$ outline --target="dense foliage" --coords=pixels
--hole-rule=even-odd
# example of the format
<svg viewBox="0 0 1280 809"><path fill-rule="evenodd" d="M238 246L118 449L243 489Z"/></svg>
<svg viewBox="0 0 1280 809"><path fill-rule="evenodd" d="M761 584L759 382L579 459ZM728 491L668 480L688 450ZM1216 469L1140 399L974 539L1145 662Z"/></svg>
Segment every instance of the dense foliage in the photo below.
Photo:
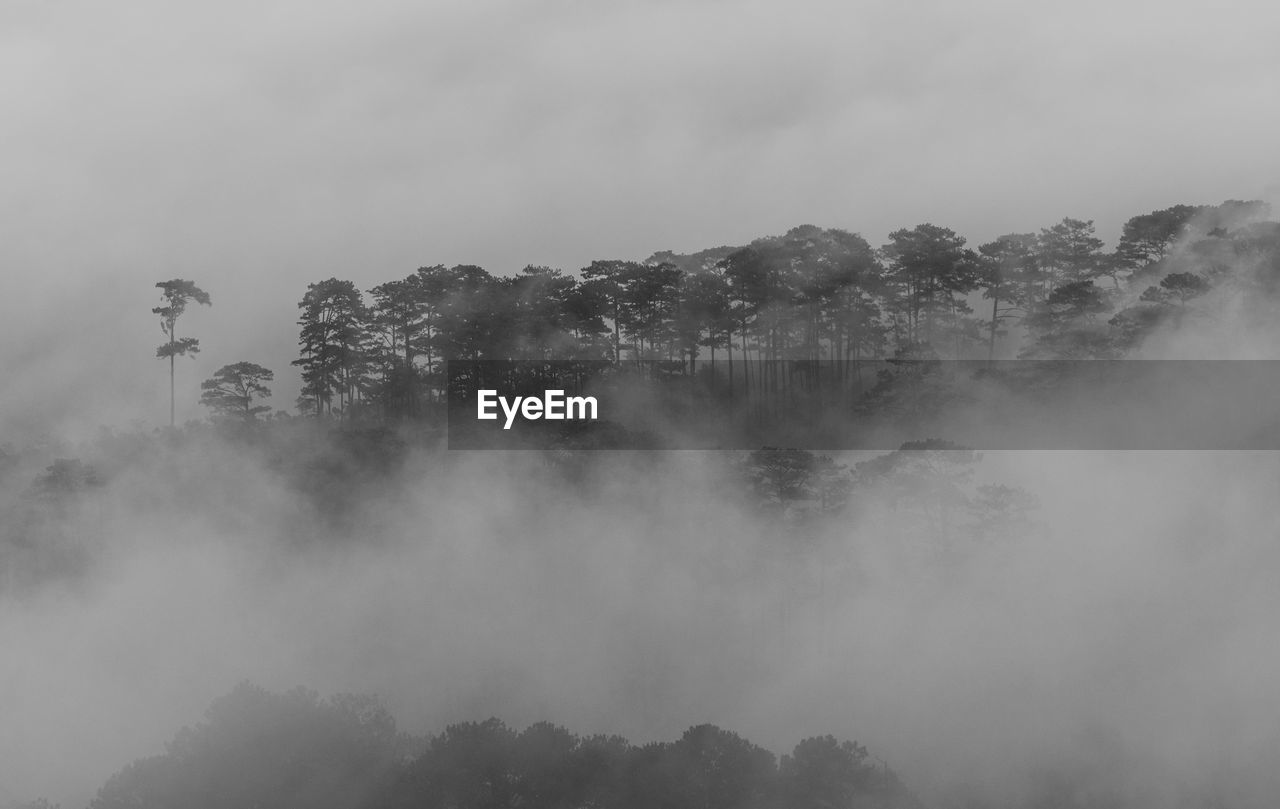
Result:
<svg viewBox="0 0 1280 809"><path fill-rule="evenodd" d="M773 371L772 361L829 362L830 373L844 378L859 359L902 357L969 359L996 357L999 338L1001 355L1035 358L1115 358L1130 353L1162 326L1182 324L1196 299L1223 284L1250 287L1273 285L1280 262L1280 224L1269 222L1265 203L1230 201L1217 206L1179 205L1129 219L1117 247L1108 253L1090 221L1069 218L1035 233L1006 234L973 250L953 230L927 223L894 231L879 250L855 233L806 225L738 247L719 247L691 254L660 252L643 261L598 260L574 274L535 265L507 278L470 265L424 267L404 278L374 286L365 297L351 281L332 278L311 284L300 302L301 413L368 419L429 416L445 393L444 363L453 360L599 360L616 364L643 360L663 364L670 373L710 375L743 392L796 384Z"/></svg>
<svg viewBox="0 0 1280 809"><path fill-rule="evenodd" d="M866 806L912 808L920 805L888 767L870 761L866 747L829 736L807 738L781 759L732 732L707 724L691 727L677 741L634 745L619 736L581 737L545 721L517 732L496 718L450 725L439 735L418 739L399 732L393 719L371 698L346 695L324 700L303 688L279 695L245 683L212 704L203 723L178 733L163 755L138 760L107 780L90 809L133 809L140 807L321 809L359 809L363 807L451 807L459 809L615 807L619 809L738 809L780 807L807 809Z"/></svg>

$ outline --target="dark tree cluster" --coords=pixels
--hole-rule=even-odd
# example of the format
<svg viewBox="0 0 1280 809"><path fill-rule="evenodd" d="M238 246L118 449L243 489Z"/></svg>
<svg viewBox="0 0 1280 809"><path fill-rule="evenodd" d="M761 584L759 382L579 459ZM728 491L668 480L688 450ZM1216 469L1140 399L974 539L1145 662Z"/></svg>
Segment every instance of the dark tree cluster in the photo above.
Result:
<svg viewBox="0 0 1280 809"><path fill-rule="evenodd" d="M299 367L304 385L296 406L302 414L371 422L440 416L447 391L444 364L451 361L548 360L654 364L668 376L705 377L725 392L746 397L814 386L820 371L831 385L862 387L858 360L894 358L992 359L1000 338L1014 334L1017 357L1037 359L1117 358L1138 347L1160 327L1177 328L1195 314L1192 303L1221 283L1243 281L1233 270L1246 265L1255 271L1246 281L1271 291L1280 277L1280 229L1265 203L1230 201L1217 206L1179 205L1128 219L1115 251L1107 251L1092 222L1068 217L1035 233L1009 233L972 250L954 230L928 223L893 231L878 250L856 233L807 225L739 247L723 246L685 255L659 251L644 261L596 260L574 274L532 265L512 277L495 276L475 265L430 266L362 292L352 281L332 278L311 284L299 304ZM243 360L224 366L202 386L202 401L217 418L253 422L264 412L272 371ZM175 358L199 351L198 339L177 336L178 320L191 302L208 305L210 296L189 280L160 281L164 304L154 310L168 339L156 355L169 359L172 388Z"/></svg>
<svg viewBox="0 0 1280 809"><path fill-rule="evenodd" d="M920 805L890 768L870 760L865 746L827 736L807 738L781 759L732 732L707 724L692 727L676 741L635 746L618 736L581 737L545 721L516 732L497 719L453 724L434 737L414 738L398 731L394 719L371 698L346 695L324 700L303 688L279 695L245 683L212 704L203 723L180 731L162 755L138 760L110 778L100 789L89 809L133 809L137 807L323 809L438 807L445 809L581 809L588 807L619 809L833 809L840 807L896 807L912 809Z"/></svg>
<svg viewBox="0 0 1280 809"><path fill-rule="evenodd" d="M811 374L782 374L776 361L817 363L838 380L854 377L857 360L902 357L974 359L995 357L998 339L1016 328L1023 358L1082 358L1120 357L1162 325L1179 325L1193 302L1223 279L1223 270L1249 257L1280 266L1280 240L1264 203L1231 201L1218 206L1176 206L1129 219L1116 250L1106 251L1091 221L1067 218L1036 233L1007 234L973 249L953 230L928 223L894 231L878 250L856 233L807 225L739 247L719 247L688 255L660 251L644 261L598 260L572 274L532 265L511 277L494 276L478 266L431 266L363 293L351 282L332 278L310 285L300 304L300 368L305 388L297 406L306 414L377 420L432 414L445 393L444 362L460 360L595 360L620 365L646 360L675 375L704 374L745 395L810 383Z"/></svg>

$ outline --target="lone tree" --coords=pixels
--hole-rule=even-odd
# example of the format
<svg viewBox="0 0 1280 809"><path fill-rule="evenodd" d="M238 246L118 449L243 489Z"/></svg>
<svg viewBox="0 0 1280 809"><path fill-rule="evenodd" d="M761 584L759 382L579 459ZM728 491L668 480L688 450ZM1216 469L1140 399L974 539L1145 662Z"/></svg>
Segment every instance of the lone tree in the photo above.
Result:
<svg viewBox="0 0 1280 809"><path fill-rule="evenodd" d="M160 316L162 331L168 336L168 342L157 348L157 358L170 360L171 394L171 429L175 424L174 365L176 356L199 353L199 341L194 338L176 338L176 324L178 319L184 312L189 302L193 301L206 306L211 305L210 296L194 284L194 282L181 279L173 279L168 281L158 282L155 287L162 289L162 298L165 305L153 308L152 312Z"/></svg>
<svg viewBox="0 0 1280 809"><path fill-rule="evenodd" d="M202 383L201 403L214 411L215 415L240 419L246 422L255 420L258 414L270 411L270 407L266 405L253 405L254 400L270 396L271 392L265 383L273 381L273 371L247 361L222 366L213 376Z"/></svg>

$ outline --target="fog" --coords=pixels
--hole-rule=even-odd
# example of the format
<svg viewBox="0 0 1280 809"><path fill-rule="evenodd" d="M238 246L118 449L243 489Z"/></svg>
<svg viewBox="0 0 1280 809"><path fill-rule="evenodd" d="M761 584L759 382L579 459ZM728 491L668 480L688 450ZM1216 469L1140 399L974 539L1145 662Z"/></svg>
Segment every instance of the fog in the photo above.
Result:
<svg viewBox="0 0 1280 809"><path fill-rule="evenodd" d="M349 527L337 528L250 456L207 445L145 459L67 515L65 529L89 549L71 574L5 592L0 622L6 721L0 739L0 783L13 797L47 796L68 806L82 806L106 777L133 759L152 754L236 682L378 694L407 731L436 732L449 722L498 716L516 727L546 718L580 733L617 732L637 742L673 738L690 725L711 721L781 752L804 736L831 733L866 743L933 806L957 805L961 798L1018 801L1056 777L1132 807L1219 794L1237 806L1263 806L1277 785L1267 757L1277 742L1280 669L1274 487L1280 464L1273 453L986 453L980 478L1018 482L1041 498L1036 527L1015 540L972 546L945 564L931 560L927 539L904 530L902 514L874 504L834 524L809 529L762 518L725 492L725 458L711 452L597 457L597 484L572 486L531 453L415 454L397 482L368 495Z"/></svg>
<svg viewBox="0 0 1280 809"><path fill-rule="evenodd" d="M1020 485L1040 501L1031 525L995 542L963 542L943 553L912 510L870 495L832 521L763 513L744 493L734 453L594 453L576 476L535 453L453 453L414 444L400 466L349 496L325 500L280 467L279 448L247 448L199 426L172 440L153 432L167 415L167 370L155 361L157 280L194 278L214 299L181 320L204 351L178 367L178 422L201 419L197 381L241 358L276 369L274 407L288 409L296 392L297 303L309 283L335 275L366 288L431 264L477 263L500 275L534 263L576 270L593 260L745 242L807 221L859 231L875 246L893 229L933 220L980 243L1003 233L1033 231L1068 215L1098 220L1098 234L1113 243L1126 217L1180 203L1277 197L1275 11L1257 4L1078 4L695 3L361 3L126 4L16 1L0 7L0 102L6 111L0 251L0 440L18 459L0 480L0 556L0 805L44 796L68 809L84 806L108 776L163 745L237 683L376 694L409 732L434 733L450 722L498 716L515 727L545 718L578 733L620 733L635 742L673 738L694 723L715 722L781 754L803 737L829 733L866 744L933 808L1023 804L1069 784L1084 805L1264 807L1280 792L1280 543L1280 457L1271 452L985 452L970 481ZM1147 342L1142 358L1276 359L1275 300L1225 288L1204 299L1212 318ZM58 458L78 458L101 469L104 482L41 510L37 545L25 541L32 481Z"/></svg>
<svg viewBox="0 0 1280 809"><path fill-rule="evenodd" d="M41 795L70 808L85 805L107 777L135 759L160 753L178 728L198 722L209 703L245 679L268 688L376 694L410 733L435 733L448 723L497 716L516 728L545 718L581 734L619 733L635 742L670 740L695 723L714 722L782 754L803 737L828 733L864 743L932 807L1033 805L1066 794L1079 805L1263 807L1280 788L1271 757L1280 741L1280 547L1275 540L1280 459L1274 452L984 452L964 485L1019 485L1039 501L1029 524L983 539L932 529L930 504L912 507L872 488L836 516L810 520L761 508L740 476L741 454L705 452L555 454L445 451L419 439L384 469L348 470L339 490L312 477L323 442L297 422L280 422L278 441L244 442L197 425L171 437L139 428L106 431L80 442L16 441L2 487L9 533L0 591L0 797L17 801ZM1255 267L1244 260L1233 270L1245 283L1224 283L1203 299L1205 317L1148 339L1143 357L1260 358L1275 344L1274 300L1247 285ZM78 458L100 471L102 484L44 503L35 529L22 521L35 478L57 458ZM843 453L836 460L854 465L877 453Z"/></svg>

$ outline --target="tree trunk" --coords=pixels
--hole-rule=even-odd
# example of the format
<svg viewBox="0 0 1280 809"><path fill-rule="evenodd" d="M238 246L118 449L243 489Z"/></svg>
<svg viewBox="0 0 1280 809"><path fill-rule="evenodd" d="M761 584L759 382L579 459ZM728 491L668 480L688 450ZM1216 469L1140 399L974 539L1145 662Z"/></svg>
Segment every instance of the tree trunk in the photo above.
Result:
<svg viewBox="0 0 1280 809"><path fill-rule="evenodd" d="M993 295L993 305L989 339L989 352L988 361L989 365L993 362L998 316L998 295Z"/></svg>
<svg viewBox="0 0 1280 809"><path fill-rule="evenodd" d="M727 355L729 388L730 396L732 396L734 389L734 370L732 350L733 349L732 334L731 329L727 335L726 345Z"/></svg>

